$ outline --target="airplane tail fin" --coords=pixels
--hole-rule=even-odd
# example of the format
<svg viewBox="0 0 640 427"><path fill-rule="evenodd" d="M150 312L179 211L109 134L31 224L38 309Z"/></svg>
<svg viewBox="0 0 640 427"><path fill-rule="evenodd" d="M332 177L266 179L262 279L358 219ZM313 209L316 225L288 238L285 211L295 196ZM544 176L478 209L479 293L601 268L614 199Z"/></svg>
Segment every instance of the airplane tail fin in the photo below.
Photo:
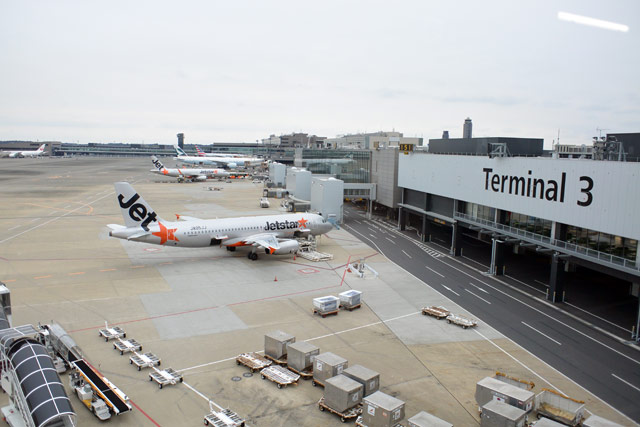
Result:
<svg viewBox="0 0 640 427"><path fill-rule="evenodd" d="M174 148L178 156L178 157L183 156L187 156L187 153L181 148L177 145L174 145Z"/></svg>
<svg viewBox="0 0 640 427"><path fill-rule="evenodd" d="M199 147L196 144L195 146L198 156L202 157L205 156L205 153L201 151Z"/></svg>
<svg viewBox="0 0 640 427"><path fill-rule="evenodd" d="M43 152L45 150L46 144L42 144L37 150L37 152Z"/></svg>
<svg viewBox="0 0 640 427"><path fill-rule="evenodd" d="M163 171L165 168L163 164L160 161L154 154L152 157L151 155L153 165L160 171Z"/></svg>
<svg viewBox="0 0 640 427"><path fill-rule="evenodd" d="M162 220L150 206L134 189L128 182L117 182L114 184L117 198L126 227L142 227L145 231L149 231L149 225L153 223Z"/></svg>

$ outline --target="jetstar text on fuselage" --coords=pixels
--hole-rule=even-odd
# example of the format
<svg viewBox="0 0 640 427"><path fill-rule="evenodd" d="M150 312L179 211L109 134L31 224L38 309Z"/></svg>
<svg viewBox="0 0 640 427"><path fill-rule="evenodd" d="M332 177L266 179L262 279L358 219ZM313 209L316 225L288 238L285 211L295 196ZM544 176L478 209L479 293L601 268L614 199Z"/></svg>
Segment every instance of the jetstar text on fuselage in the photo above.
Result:
<svg viewBox="0 0 640 427"><path fill-rule="evenodd" d="M266 222L265 225L264 230L268 231L271 230L278 230L295 229L303 225L298 221L292 221L287 220L283 221Z"/></svg>

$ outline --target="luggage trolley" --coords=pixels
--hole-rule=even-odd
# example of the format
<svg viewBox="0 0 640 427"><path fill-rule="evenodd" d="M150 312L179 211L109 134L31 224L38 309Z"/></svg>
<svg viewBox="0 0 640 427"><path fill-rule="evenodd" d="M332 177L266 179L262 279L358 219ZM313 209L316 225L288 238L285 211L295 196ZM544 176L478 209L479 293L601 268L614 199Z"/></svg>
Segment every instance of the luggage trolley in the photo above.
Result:
<svg viewBox="0 0 640 427"><path fill-rule="evenodd" d="M273 365L265 368L260 371L261 377L263 379L268 379L271 381L276 383L279 389L286 386L290 384L296 384L297 386L297 382L300 378L300 375L296 374L289 370L281 366L277 365Z"/></svg>
<svg viewBox="0 0 640 427"><path fill-rule="evenodd" d="M318 407L320 411L327 411L340 417L341 422L345 423L350 420L358 418L359 415L362 414L362 405L360 404L356 405L356 406L346 410L345 412L340 412L329 407L325 402L324 397L322 397L318 402Z"/></svg>
<svg viewBox="0 0 640 427"><path fill-rule="evenodd" d="M153 366L153 371L149 375L149 381L153 380L157 382L160 389L162 389L164 385L175 385L176 383L183 382L183 375L179 373L171 368L168 368L164 370L160 370L154 367Z"/></svg>
<svg viewBox="0 0 640 427"><path fill-rule="evenodd" d="M154 354L150 352L142 354L136 352L130 357L129 364L135 364L139 372L143 368L151 367L156 366L161 366L161 359Z"/></svg>
<svg viewBox="0 0 640 427"><path fill-rule="evenodd" d="M115 326L111 328L109 327L107 322L105 322L105 329L99 329L99 336L104 337L106 342L112 339L126 338L126 332L122 328Z"/></svg>
<svg viewBox="0 0 640 427"><path fill-rule="evenodd" d="M438 318L436 319L441 319L445 318L451 314L449 310L442 306L431 306L427 307L423 307L421 311L423 315L428 315Z"/></svg>
<svg viewBox="0 0 640 427"><path fill-rule="evenodd" d="M133 339L122 340L121 338L117 338L113 345L113 348L119 351L121 356L126 352L133 352L142 350L142 345Z"/></svg>
<svg viewBox="0 0 640 427"><path fill-rule="evenodd" d="M449 323L453 323L460 326L464 329L477 326L477 321L468 318L461 315L451 314L449 314L446 318L447 322Z"/></svg>
<svg viewBox="0 0 640 427"><path fill-rule="evenodd" d="M245 427L245 420L240 417L233 411L229 409L223 409L220 411L216 411L210 401L210 413L204 416L204 425L208 425L210 424L216 427Z"/></svg>
<svg viewBox="0 0 640 427"><path fill-rule="evenodd" d="M250 353L242 353L236 357L236 363L239 365L243 365L249 368L251 372L254 372L265 368L271 365L272 361L262 356L257 353L252 352Z"/></svg>

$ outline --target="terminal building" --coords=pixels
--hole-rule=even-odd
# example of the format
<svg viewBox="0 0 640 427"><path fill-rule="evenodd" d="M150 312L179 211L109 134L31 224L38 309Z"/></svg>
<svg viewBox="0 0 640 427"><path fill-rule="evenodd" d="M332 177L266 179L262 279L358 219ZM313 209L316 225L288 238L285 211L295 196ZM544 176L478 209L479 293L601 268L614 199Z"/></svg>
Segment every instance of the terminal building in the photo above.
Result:
<svg viewBox="0 0 640 427"><path fill-rule="evenodd" d="M542 155L542 140L517 138L464 138L429 140L429 151L415 151L398 157L398 185L401 191L401 200L398 204L398 224L400 229L415 227L423 240L429 240L434 233L447 237L452 255L461 255L461 234L477 236L491 253L490 274L502 275L505 270L505 253L548 258L549 269L547 298L553 302L564 301L564 275L575 271L576 267L590 269L628 283L630 295L638 297L640 278L640 256L638 251L640 196L637 185L640 174L640 163L632 161L593 160L586 158L560 158Z"/></svg>

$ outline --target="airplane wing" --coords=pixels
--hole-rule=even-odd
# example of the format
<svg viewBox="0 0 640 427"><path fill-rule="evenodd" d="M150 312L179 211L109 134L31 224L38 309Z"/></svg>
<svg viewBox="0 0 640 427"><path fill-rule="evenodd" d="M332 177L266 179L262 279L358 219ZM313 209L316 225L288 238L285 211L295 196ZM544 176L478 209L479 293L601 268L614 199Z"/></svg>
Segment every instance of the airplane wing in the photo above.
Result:
<svg viewBox="0 0 640 427"><path fill-rule="evenodd" d="M272 252L280 248L280 244L274 234L268 233L262 233L260 234L253 235L245 238L244 241L245 244L249 244L258 245L271 250Z"/></svg>

